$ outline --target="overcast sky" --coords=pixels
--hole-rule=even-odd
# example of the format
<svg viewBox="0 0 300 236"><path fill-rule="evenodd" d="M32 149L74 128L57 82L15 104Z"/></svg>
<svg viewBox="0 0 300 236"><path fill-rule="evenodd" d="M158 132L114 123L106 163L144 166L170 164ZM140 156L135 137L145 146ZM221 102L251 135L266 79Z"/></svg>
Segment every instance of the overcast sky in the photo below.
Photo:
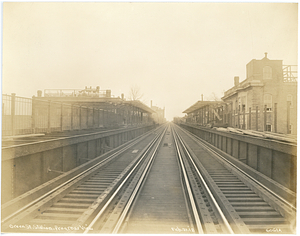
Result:
<svg viewBox="0 0 300 236"><path fill-rule="evenodd" d="M205 100L212 99L214 94L220 98L224 91L232 87L234 76L239 76L241 81L246 79L246 64L253 59L262 59L267 51L268 58L282 60L285 65L297 65L298 39L298 7L296 3L44 3L24 3L3 3L3 59L2 90L3 94L15 93L19 96L30 97L37 94L37 90L52 89L82 89L86 86L100 86L100 89L111 89L113 95L120 96L123 92L128 99L130 87L137 86L144 95L142 100L149 106L152 99L154 105L166 108L166 116L169 121L175 116L183 116L183 111L200 99L202 93Z"/></svg>

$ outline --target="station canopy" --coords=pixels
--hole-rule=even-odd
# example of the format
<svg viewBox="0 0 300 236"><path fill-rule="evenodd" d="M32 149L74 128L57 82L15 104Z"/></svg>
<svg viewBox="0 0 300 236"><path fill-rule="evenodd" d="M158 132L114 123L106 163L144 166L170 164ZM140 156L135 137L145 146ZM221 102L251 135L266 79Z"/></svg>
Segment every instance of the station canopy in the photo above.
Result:
<svg viewBox="0 0 300 236"><path fill-rule="evenodd" d="M45 101L51 100L53 102L58 102L83 106L99 108L102 109L106 107L111 107L115 106L122 109L126 109L126 107L130 106L139 108L142 112L151 114L156 112L146 105L140 101L136 100L132 101L127 101L122 99L118 97L92 97L86 96L76 97L72 96L68 97L61 97L57 96L57 97L52 96L52 97L48 96L50 97L37 97L36 100Z"/></svg>
<svg viewBox="0 0 300 236"><path fill-rule="evenodd" d="M142 110L143 112L153 114L151 113L156 113L156 112L146 105L140 101L138 100L135 100L131 101L125 101L126 104L131 105L138 108Z"/></svg>
<svg viewBox="0 0 300 236"><path fill-rule="evenodd" d="M188 114L193 112L203 107L211 105L216 106L222 105L227 103L220 101L197 101L197 102L188 108L184 111L183 112L183 113L187 113Z"/></svg>

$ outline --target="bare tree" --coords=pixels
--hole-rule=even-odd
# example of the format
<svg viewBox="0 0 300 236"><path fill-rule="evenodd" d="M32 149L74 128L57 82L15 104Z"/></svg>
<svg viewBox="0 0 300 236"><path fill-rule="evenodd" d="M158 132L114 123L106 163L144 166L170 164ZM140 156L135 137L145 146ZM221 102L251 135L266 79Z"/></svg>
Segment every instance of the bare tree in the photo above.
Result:
<svg viewBox="0 0 300 236"><path fill-rule="evenodd" d="M213 91L212 94L209 96L207 98L208 101L222 101Z"/></svg>
<svg viewBox="0 0 300 236"><path fill-rule="evenodd" d="M129 100L135 101L136 100L141 100L143 98L144 94L140 92L140 86L139 88L136 84L134 87L133 85L130 89L129 96Z"/></svg>

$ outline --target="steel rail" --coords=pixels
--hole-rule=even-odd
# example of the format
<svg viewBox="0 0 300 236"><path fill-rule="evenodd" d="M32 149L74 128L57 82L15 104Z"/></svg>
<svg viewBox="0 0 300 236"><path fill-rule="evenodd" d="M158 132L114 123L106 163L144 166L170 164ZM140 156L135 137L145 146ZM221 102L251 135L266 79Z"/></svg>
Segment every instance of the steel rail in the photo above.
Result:
<svg viewBox="0 0 300 236"><path fill-rule="evenodd" d="M150 169L152 163L157 153L163 137L166 132L167 128L166 128L160 137L160 138L158 141L153 153L152 154L149 161L148 162L135 188L130 197L114 229L112 232L112 234L117 234L120 229L124 221L127 214L135 199L138 194L143 182L144 182L147 173Z"/></svg>
<svg viewBox="0 0 300 236"><path fill-rule="evenodd" d="M297 209L296 207L280 196L276 193L260 182L244 171L234 164L229 161L206 144L198 137L197 136L193 134L188 132L180 127L179 127L180 129L196 141L206 149L212 153L214 155L220 158L228 164L232 166L234 168L239 171L257 184L263 188L279 200L291 208L296 211Z"/></svg>
<svg viewBox="0 0 300 236"><path fill-rule="evenodd" d="M122 182L119 186L114 192L112 196L109 198L105 204L87 227L83 233L85 234L89 232L97 221L102 215L111 202L113 201L115 197L121 189L126 183L129 178L137 168L139 165L147 155L149 153L153 146L159 138L160 136L161 138L163 132L159 134L158 134L148 146L144 153L141 157L140 159L131 170L130 172Z"/></svg>
<svg viewBox="0 0 300 236"><path fill-rule="evenodd" d="M183 173L184 179L188 193L189 198L193 213L199 235L204 233L203 228L201 223L200 218L195 201L193 195L192 191L187 174L185 168L181 154L180 150L179 149L179 145L177 141L178 137L178 135L174 129L174 127L172 130L177 153L179 161L180 161L181 168Z"/></svg>
<svg viewBox="0 0 300 236"><path fill-rule="evenodd" d="M53 189L21 208L5 218L1 220L2 225L3 224L13 217L24 211L35 204L41 201L45 198L49 196L53 193L57 191L74 180L75 180L79 178L88 172L93 170L94 169L95 169L104 163L113 158L117 156L128 149L142 140L145 136L144 136L142 137L141 137L129 144L119 150L106 158L98 163L92 166L70 179Z"/></svg>
<svg viewBox="0 0 300 236"><path fill-rule="evenodd" d="M177 137L180 142L181 146L183 147L185 152L188 156L190 160L193 165L194 169L196 170L197 174L201 180L204 187L206 191L213 203L218 213L222 219L224 224L226 228L230 234L234 234L234 232L231 227L224 214L209 188L206 182L203 177L189 152L186 147L186 145L181 138L174 128L174 132L176 133Z"/></svg>

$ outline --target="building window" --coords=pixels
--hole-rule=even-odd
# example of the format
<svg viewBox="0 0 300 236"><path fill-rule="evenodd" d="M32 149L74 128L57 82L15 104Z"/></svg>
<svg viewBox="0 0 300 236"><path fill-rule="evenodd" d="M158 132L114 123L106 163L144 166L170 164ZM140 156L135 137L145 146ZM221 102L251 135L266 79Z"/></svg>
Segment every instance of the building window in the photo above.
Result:
<svg viewBox="0 0 300 236"><path fill-rule="evenodd" d="M246 110L246 105L244 104L242 104L242 112L245 112Z"/></svg>
<svg viewBox="0 0 300 236"><path fill-rule="evenodd" d="M289 127L288 134L292 134L292 125L289 125Z"/></svg>
<svg viewBox="0 0 300 236"><path fill-rule="evenodd" d="M266 80L264 79L268 80L266 79L272 79L272 68L269 66L265 66L263 69L263 79Z"/></svg>
<svg viewBox="0 0 300 236"><path fill-rule="evenodd" d="M273 127L269 124L267 124L266 127L266 131L271 132L271 127Z"/></svg>
<svg viewBox="0 0 300 236"><path fill-rule="evenodd" d="M242 111L243 113L246 109L246 96L242 96L241 99L241 105Z"/></svg>
<svg viewBox="0 0 300 236"><path fill-rule="evenodd" d="M293 96L289 94L288 96L287 94L287 101L291 102L290 103L290 108L293 108L292 97Z"/></svg>
<svg viewBox="0 0 300 236"><path fill-rule="evenodd" d="M270 94L265 94L264 97L264 108L266 105L266 109L267 111L271 111L272 109L272 95Z"/></svg>

